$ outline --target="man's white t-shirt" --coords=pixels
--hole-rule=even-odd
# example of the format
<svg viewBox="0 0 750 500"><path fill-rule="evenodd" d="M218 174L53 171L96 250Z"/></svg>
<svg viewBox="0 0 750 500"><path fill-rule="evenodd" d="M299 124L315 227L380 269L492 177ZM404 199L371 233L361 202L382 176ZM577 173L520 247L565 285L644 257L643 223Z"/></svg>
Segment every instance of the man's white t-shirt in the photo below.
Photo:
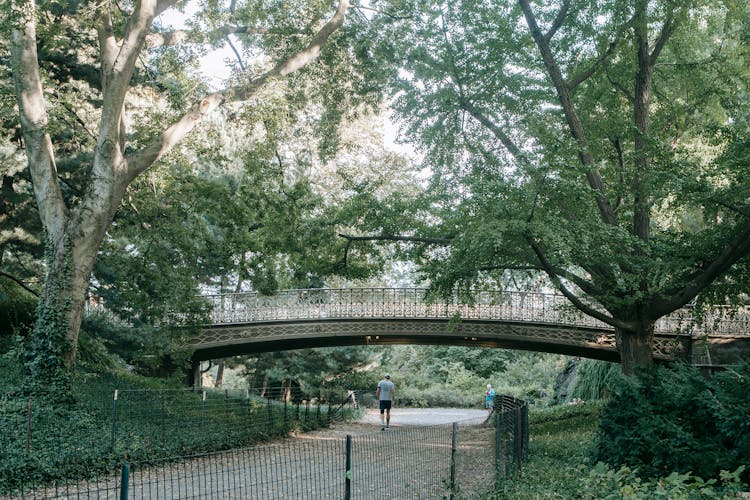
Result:
<svg viewBox="0 0 750 500"><path fill-rule="evenodd" d="M377 387L380 389L379 400L391 400L391 392L394 387L394 383L389 380L385 379L379 382Z"/></svg>

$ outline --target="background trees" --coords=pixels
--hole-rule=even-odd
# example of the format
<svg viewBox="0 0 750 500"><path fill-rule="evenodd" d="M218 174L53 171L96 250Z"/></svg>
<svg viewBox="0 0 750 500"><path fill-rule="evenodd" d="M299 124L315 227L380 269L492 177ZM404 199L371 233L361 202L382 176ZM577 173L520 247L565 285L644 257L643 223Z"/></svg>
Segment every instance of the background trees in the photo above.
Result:
<svg viewBox="0 0 750 500"><path fill-rule="evenodd" d="M105 3L93 10L76 3L38 11L34 2L16 2L3 22L16 92L2 94L6 111L18 104L20 128L11 119L3 139L3 196L2 271L21 284L39 271L40 241L48 241L48 259L36 333L30 337L28 367L45 372L59 357L72 366L86 287L124 313L146 322L161 315L201 311L193 298L197 289L273 288L280 285L320 284L322 276L340 272L349 278L371 276L385 260L371 244L377 238L396 242L394 255L419 261L424 276L437 290L502 285L525 279L537 286L556 286L580 309L615 326L625 369L650 363L650 339L655 319L697 298L723 301L745 289L749 240L747 158L747 7L736 3L570 0L551 6L524 1L481 4L376 2L366 9L316 2L212 5L198 12L191 32L160 30L157 17L173 4L142 2L117 9ZM364 104L376 104L381 86L388 84L409 138L421 147L426 166L434 173L430 191L411 200L359 174L338 176L325 188L341 197L327 200L308 174L348 143L335 129L342 119L356 117ZM229 36L236 43L236 72L224 90L213 92L196 77L195 54ZM406 168L400 160L352 146L333 167L346 167L364 153L372 167ZM21 224L39 206L40 228ZM226 114L209 125L204 117L219 106ZM203 136L187 136L200 120ZM224 124L241 124L243 136Z"/></svg>
<svg viewBox="0 0 750 500"><path fill-rule="evenodd" d="M413 221L396 228L363 227L371 238L393 239L394 234L431 245L413 250L432 286L441 290L504 282L513 270L543 277L581 310L615 327L624 371L650 364L654 320L696 299L725 301L746 290L750 228L747 132L750 101L746 98L750 74L742 63L748 55L748 9L735 2L636 1L567 0L554 4L521 0L514 2L455 3L451 2L383 3L391 15L378 18L380 56L393 69L391 91L408 136L423 148L425 161L435 172L429 197L414 204Z"/></svg>
<svg viewBox="0 0 750 500"><path fill-rule="evenodd" d="M29 337L26 363L40 389L59 378L61 365L74 366L79 328L89 281L101 245L121 203L131 201L130 185L182 141L195 126L216 108L231 103L249 103L231 108L246 123L254 123L260 91L271 88L284 94L284 86L272 86L318 58L329 37L342 25L349 2L341 1L333 12L324 1L287 7L271 6L265 11L231 5L225 12L217 8L203 13L212 22L191 35L196 42L211 43L219 33L243 32L246 53L261 56L249 69L240 61L237 78L222 91L211 92L190 80L190 71L182 67L186 57L165 47L185 39L185 33L165 33L153 28L155 19L176 2L142 1L121 8L107 3L92 7L75 3L43 10L32 1L12 2L2 26L7 35L20 128L12 138L23 146L47 247L46 272L34 333ZM16 186L16 170L2 171L5 192ZM331 130L340 114L332 113L324 123ZM338 58L335 48L327 56L331 66ZM257 23L239 30L236 20ZM136 253L141 249L127 245L120 251ZM270 41L259 36L272 32L277 36ZM329 77L324 69L315 77ZM64 174L67 166L70 172L69 181Z"/></svg>

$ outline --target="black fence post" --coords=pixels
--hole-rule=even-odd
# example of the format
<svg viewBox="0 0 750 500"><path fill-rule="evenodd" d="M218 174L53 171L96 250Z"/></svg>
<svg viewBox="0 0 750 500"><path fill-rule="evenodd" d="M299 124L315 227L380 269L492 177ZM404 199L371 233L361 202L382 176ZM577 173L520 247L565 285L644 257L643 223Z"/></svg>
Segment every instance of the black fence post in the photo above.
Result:
<svg viewBox="0 0 750 500"><path fill-rule="evenodd" d="M495 414L495 468L496 484L500 482L501 476L502 457L501 450L501 414L497 411Z"/></svg>
<svg viewBox="0 0 750 500"><path fill-rule="evenodd" d="M501 437L503 450L502 452L505 472L506 479L510 474L511 461L510 452L508 452L508 438L504 435ZM505 425L507 418L508 412L504 406L500 414L500 432L507 434L507 432L505 429Z"/></svg>
<svg viewBox="0 0 750 500"><path fill-rule="evenodd" d="M322 398L321 394L319 392L316 408L316 427L320 427L322 426L321 419L321 408L322 402L321 398Z"/></svg>
<svg viewBox="0 0 750 500"><path fill-rule="evenodd" d="M455 498L456 488L456 462L457 440L457 432L458 426L457 422L453 422L452 427L452 442L451 446L450 467L450 499L452 500Z"/></svg>
<svg viewBox="0 0 750 500"><path fill-rule="evenodd" d="M520 476L522 472L523 444L523 436L521 423L522 419L522 411L520 406L517 406L514 410L514 456L516 467L516 475Z"/></svg>
<svg viewBox="0 0 750 500"><path fill-rule="evenodd" d="M129 474L130 470L129 463L125 462L123 465L121 473L121 481L120 496L120 500L127 500L128 496L129 482Z"/></svg>
<svg viewBox="0 0 750 500"><path fill-rule="evenodd" d="M528 416L528 412L529 408L527 403L522 406L522 421L523 443L523 454L522 458L524 461L528 459L529 437Z"/></svg>
<svg viewBox="0 0 750 500"><path fill-rule="evenodd" d="M345 476L345 500L351 500L351 480L352 476L351 465L351 457L352 439L351 435L346 435L346 458L345 469L346 467Z"/></svg>
<svg viewBox="0 0 750 500"><path fill-rule="evenodd" d="M31 440L32 424L32 396L29 396L27 408L26 429L26 455L28 456L30 453Z"/></svg>
<svg viewBox="0 0 750 500"><path fill-rule="evenodd" d="M111 438L111 445L110 447L113 451L115 447L116 433L116 427L117 409L118 393L118 389L115 389L113 395L112 421Z"/></svg>

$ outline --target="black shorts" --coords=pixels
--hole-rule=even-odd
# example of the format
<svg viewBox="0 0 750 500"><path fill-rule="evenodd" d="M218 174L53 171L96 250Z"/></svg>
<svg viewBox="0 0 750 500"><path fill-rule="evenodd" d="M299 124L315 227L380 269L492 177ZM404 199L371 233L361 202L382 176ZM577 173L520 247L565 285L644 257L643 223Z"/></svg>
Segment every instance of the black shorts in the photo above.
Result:
<svg viewBox="0 0 750 500"><path fill-rule="evenodd" d="M383 413L386 409L390 410L392 406L392 404L391 400L380 400L379 403L380 412Z"/></svg>

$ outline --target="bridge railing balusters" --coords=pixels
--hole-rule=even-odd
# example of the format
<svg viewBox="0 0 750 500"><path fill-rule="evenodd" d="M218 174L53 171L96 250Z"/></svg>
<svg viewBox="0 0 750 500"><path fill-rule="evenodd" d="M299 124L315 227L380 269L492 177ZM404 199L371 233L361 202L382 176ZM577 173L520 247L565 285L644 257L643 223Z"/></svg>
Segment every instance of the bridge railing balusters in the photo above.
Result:
<svg viewBox="0 0 750 500"><path fill-rule="evenodd" d="M419 288L378 288L282 290L271 296L254 292L248 293L213 294L206 297L212 307L211 317L213 324L336 318L362 318L366 317L448 319L457 314L464 319L477 319L538 322L597 327L605 327L603 323L583 314L560 295L531 292L505 291L477 291L472 305L464 303L455 296L450 300L435 301L426 299L426 290ZM708 333L722 335L750 335L750 312L747 308L733 309L719 306L694 314L692 308L686 307L660 319L656 325L656 332L678 332L694 335Z"/></svg>

